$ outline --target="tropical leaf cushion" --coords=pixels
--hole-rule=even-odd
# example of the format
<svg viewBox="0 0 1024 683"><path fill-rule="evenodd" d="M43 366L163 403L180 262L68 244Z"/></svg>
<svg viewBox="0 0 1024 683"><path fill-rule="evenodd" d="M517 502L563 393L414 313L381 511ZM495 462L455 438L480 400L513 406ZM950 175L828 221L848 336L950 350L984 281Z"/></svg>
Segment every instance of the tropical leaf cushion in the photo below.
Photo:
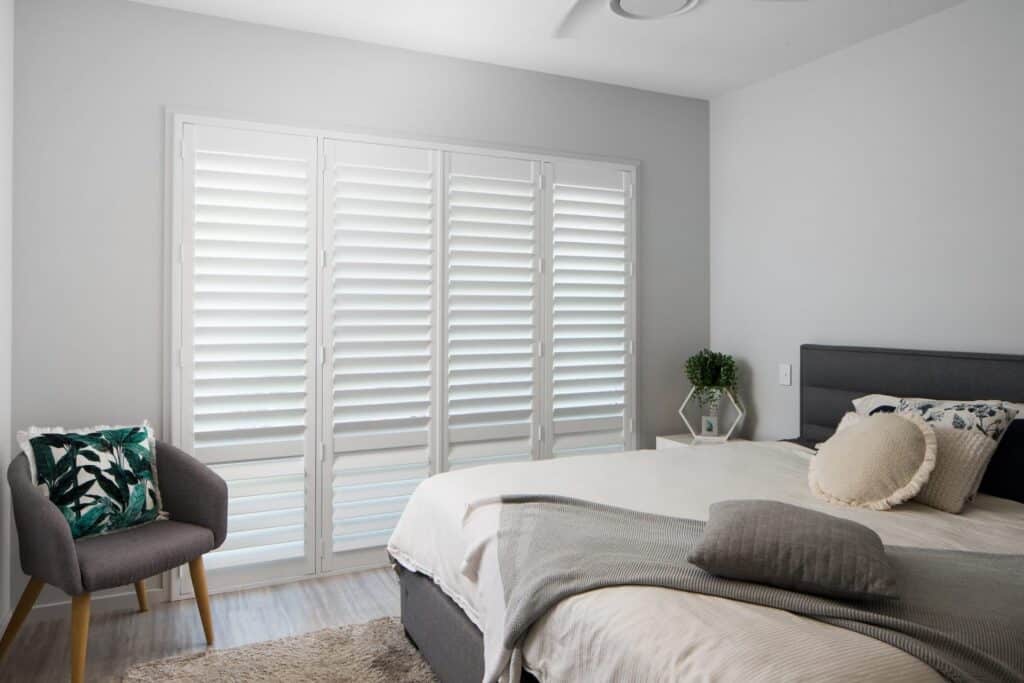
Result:
<svg viewBox="0 0 1024 683"><path fill-rule="evenodd" d="M30 468L40 489L61 511L70 527L73 538L107 533L164 518L157 480L154 434L147 422L138 426L116 427L97 427L67 432L58 428L43 430L36 427L18 434L19 441L30 462Z"/></svg>

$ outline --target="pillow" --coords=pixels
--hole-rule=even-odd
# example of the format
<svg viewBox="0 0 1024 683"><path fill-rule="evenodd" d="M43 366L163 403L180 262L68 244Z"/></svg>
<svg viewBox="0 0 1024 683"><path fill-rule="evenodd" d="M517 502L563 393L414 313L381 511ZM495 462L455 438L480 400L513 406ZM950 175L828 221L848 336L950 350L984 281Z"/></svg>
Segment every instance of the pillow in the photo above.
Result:
<svg viewBox="0 0 1024 683"><path fill-rule="evenodd" d="M972 492L970 497L979 492L1024 503L1024 405L994 401L969 401L965 403L1001 403L1016 410L1016 418L1007 427L987 467L985 467L978 487ZM894 412L899 409L900 398L882 394L871 394L852 400L857 414L870 415L879 412ZM941 401L930 401L937 404ZM926 399L915 399L921 401Z"/></svg>
<svg viewBox="0 0 1024 683"><path fill-rule="evenodd" d="M936 439L934 430L917 415L877 414L856 421L832 436L811 460L808 477L811 490L816 496L835 504L879 510L887 510L916 496L936 465Z"/></svg>
<svg viewBox="0 0 1024 683"><path fill-rule="evenodd" d="M880 413L892 413L897 411L899 404L900 398L894 396L882 394L871 394L851 400L857 414L863 416L869 416Z"/></svg>
<svg viewBox="0 0 1024 683"><path fill-rule="evenodd" d="M978 492L1024 503L1024 409L1020 410L1017 418L1009 425L989 463L983 475Z"/></svg>
<svg viewBox="0 0 1024 683"><path fill-rule="evenodd" d="M847 412L841 419L835 430L837 432L842 430L861 420L862 416L855 412ZM819 450L824 444L823 442L814 444L814 450Z"/></svg>
<svg viewBox="0 0 1024 683"><path fill-rule="evenodd" d="M896 583L879 536L866 526L819 512L779 502L760 500L732 500L712 504L703 536L687 558L690 562L713 574L732 579L768 584L776 587L835 598L856 599L896 598Z"/></svg>
<svg viewBox="0 0 1024 683"><path fill-rule="evenodd" d="M925 399L902 399L897 407L900 414L914 413L921 416L935 431L938 447L936 465L932 475L917 497L918 502L956 514L974 497L979 488L986 469L1003 435L1017 415L1017 406L999 401L973 401L969 402L937 401Z"/></svg>
<svg viewBox="0 0 1024 683"><path fill-rule="evenodd" d="M47 429L33 428L18 434L18 441L29 460L32 475L42 491L60 510L69 524L73 539L127 528L166 517L161 504L155 458L155 439L148 422L139 426L87 428L68 432L58 428Z"/></svg>

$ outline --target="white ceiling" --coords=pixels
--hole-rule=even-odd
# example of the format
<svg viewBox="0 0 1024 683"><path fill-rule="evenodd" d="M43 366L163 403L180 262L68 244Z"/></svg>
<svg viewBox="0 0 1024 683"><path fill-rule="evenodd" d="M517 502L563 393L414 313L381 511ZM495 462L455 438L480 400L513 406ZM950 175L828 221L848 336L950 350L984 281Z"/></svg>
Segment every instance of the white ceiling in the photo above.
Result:
<svg viewBox="0 0 1024 683"><path fill-rule="evenodd" d="M490 63L680 95L706 98L765 78L951 6L963 0L705 0L692 12L658 21L629 21L612 14L605 0L585 0L596 6L567 38L557 39L553 34L574 0L225 0L135 0L147 4L245 21L347 38Z"/></svg>

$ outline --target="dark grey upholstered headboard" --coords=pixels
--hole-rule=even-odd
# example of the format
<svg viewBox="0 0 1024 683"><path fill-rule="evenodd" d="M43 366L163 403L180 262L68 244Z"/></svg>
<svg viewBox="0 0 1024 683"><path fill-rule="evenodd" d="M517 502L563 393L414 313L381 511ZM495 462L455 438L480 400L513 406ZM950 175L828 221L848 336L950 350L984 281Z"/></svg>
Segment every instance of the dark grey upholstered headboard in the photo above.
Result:
<svg viewBox="0 0 1024 683"><path fill-rule="evenodd" d="M889 394L900 397L921 397L937 399L996 399L1024 403L1024 355L1008 355L812 345L801 345L800 439L804 442L820 442L831 436L843 414L852 409L850 401L855 397L872 393Z"/></svg>

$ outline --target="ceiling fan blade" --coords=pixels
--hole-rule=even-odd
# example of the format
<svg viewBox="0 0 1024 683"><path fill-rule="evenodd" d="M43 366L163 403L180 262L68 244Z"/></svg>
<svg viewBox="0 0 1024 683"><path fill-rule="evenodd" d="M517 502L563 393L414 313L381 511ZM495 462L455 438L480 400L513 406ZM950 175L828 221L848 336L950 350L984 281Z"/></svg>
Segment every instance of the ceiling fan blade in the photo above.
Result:
<svg viewBox="0 0 1024 683"><path fill-rule="evenodd" d="M575 0L575 2L565 15L555 31L554 36L559 39L570 37L585 20L601 7L603 0Z"/></svg>

